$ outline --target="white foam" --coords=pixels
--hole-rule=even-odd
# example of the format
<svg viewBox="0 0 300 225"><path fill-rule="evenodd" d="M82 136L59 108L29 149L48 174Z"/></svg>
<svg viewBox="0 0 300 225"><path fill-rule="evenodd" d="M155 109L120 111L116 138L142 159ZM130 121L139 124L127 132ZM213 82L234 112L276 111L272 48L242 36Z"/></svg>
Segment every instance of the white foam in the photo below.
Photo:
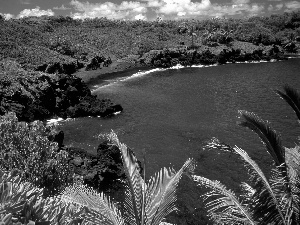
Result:
<svg viewBox="0 0 300 225"><path fill-rule="evenodd" d="M218 66L218 64L213 64L211 65L193 65L190 67L197 68L210 67Z"/></svg>
<svg viewBox="0 0 300 225"><path fill-rule="evenodd" d="M118 111L112 114L117 115L121 113L121 111Z"/></svg>
<svg viewBox="0 0 300 225"><path fill-rule="evenodd" d="M62 118L54 118L47 120L47 123L45 124L49 125L54 124L55 125L62 121L64 121L64 119Z"/></svg>
<svg viewBox="0 0 300 225"><path fill-rule="evenodd" d="M120 82L126 81L141 77L155 72L159 72L169 70L180 69L192 67L193 68L200 68L209 67L220 66L220 64L215 63L217 64L207 65L201 65L203 64L198 65L184 66L180 64L167 68L156 68L145 71L140 71L129 76L124 78L121 78L110 83L102 86L95 85L93 88L92 93L102 88L108 87ZM256 61L250 61L238 62L234 62L237 64L258 63L272 62L276 62L279 60L273 59L269 60L271 61L260 60ZM231 64L231 62L227 62L226 64Z"/></svg>
<svg viewBox="0 0 300 225"><path fill-rule="evenodd" d="M95 85L92 87L97 89L92 90L92 93L97 90L102 88L111 86L117 83L134 79L145 76L146 75L156 72L164 71L168 70L181 69L186 67L179 64L175 65L177 66L173 66L168 68L156 68L144 71L140 71L129 76L124 78L121 78L110 83L99 87L99 85L97 88L97 85Z"/></svg>

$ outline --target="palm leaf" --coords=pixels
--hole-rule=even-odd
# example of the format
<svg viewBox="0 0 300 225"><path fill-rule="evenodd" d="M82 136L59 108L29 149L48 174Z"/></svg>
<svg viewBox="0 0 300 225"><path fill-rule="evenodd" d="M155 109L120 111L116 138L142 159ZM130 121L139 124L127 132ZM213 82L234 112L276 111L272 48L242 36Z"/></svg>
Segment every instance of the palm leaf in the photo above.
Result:
<svg viewBox="0 0 300 225"><path fill-rule="evenodd" d="M300 157L300 147L296 146L295 148L286 148L286 160L288 171L289 178L290 182L289 184L291 188L291 195L286 197L286 203L287 201L286 207L287 215L294 215L288 217L293 217L293 219L299 223L300 223L300 217L299 219L300 209Z"/></svg>
<svg viewBox="0 0 300 225"><path fill-rule="evenodd" d="M182 167L177 173L172 169L163 168L159 172L155 174L155 176L150 178L147 186L146 201L146 214L148 219L147 224L159 224L168 214L176 209L175 205L176 197L175 193L180 179L183 173L187 172L190 173L194 172L195 164L192 159L188 159Z"/></svg>
<svg viewBox="0 0 300 225"><path fill-rule="evenodd" d="M286 85L284 88L285 93L281 91L277 90L276 91L277 94L282 98L292 107L296 114L298 118L299 121L300 119L300 96L298 92L290 86Z"/></svg>
<svg viewBox="0 0 300 225"><path fill-rule="evenodd" d="M287 224L284 216L281 210L281 206L280 202L277 198L276 191L275 192L262 171L256 163L257 162L253 161L245 151L237 147L234 147L235 152L241 156L243 160L247 163L246 165L249 170L251 180L254 184L254 188L255 192L252 196L253 210L253 216L255 220L260 221L259 225L260 224L266 224L270 223L281 224ZM280 183L284 185L284 182Z"/></svg>
<svg viewBox="0 0 300 225"><path fill-rule="evenodd" d="M277 167L278 166L285 165L285 152L283 146L282 147L280 136L269 126L267 122L263 120L253 113L242 110L239 111L239 112L244 121L240 122L239 125L246 127L250 129L256 133L261 139L265 145L268 152L272 157Z"/></svg>
<svg viewBox="0 0 300 225"><path fill-rule="evenodd" d="M218 181L213 181L203 177L199 176L193 175L193 179L200 185L213 190L204 195L204 200L210 201L206 205L207 208L209 208L208 210L210 218L217 224L250 224L254 225L258 223L253 219L251 209L246 205L241 203L234 193L230 190L226 189L226 187Z"/></svg>
<svg viewBox="0 0 300 225"><path fill-rule="evenodd" d="M125 204L125 208L126 212L125 216L130 218L125 218L130 224L145 225L158 225L163 220L165 216L176 209L175 205L176 197L175 192L179 181L183 173L187 173L189 174L194 170L195 164L192 159L187 160L180 170L176 172L172 169L168 169L164 168L154 175L156 176L150 178L148 184L145 183L140 174L140 168L137 160L133 153L124 144L120 143L115 133L111 132L110 137L111 143L115 145L120 149L122 156L124 169L127 176L128 185L128 189L126 193Z"/></svg>
<svg viewBox="0 0 300 225"><path fill-rule="evenodd" d="M61 197L64 202L75 203L85 207L85 213L81 215L83 215L86 220L91 222L98 223L98 225L100 220L102 224L115 225L119 225L124 224L120 211L117 209L116 205L111 202L107 196L102 193L98 193L91 188L81 184L75 183L74 185L66 188L62 193Z"/></svg>
<svg viewBox="0 0 300 225"><path fill-rule="evenodd" d="M241 114L245 121L241 123L241 125L249 128L257 133L265 145L267 150L270 154L275 162L277 168L281 174L277 174L272 181L273 190L277 191L276 188L280 188L281 193L284 193L280 200L284 213L286 216L285 221L289 222L292 217L295 221L299 216L299 200L297 196L299 187L296 187L297 183L295 183L295 176L291 182L291 173L292 169L290 168L288 174L288 168L286 162L286 149L282 146L280 136L264 121L254 114L244 111L240 111ZM291 162L291 152L289 152L289 159ZM299 156L295 157L299 160L300 158ZM294 168L299 168L299 166L294 166ZM296 153L294 150L294 154Z"/></svg>
<svg viewBox="0 0 300 225"><path fill-rule="evenodd" d="M248 203L253 205L253 217L255 221L259 221L261 225L262 224L266 224L270 223L275 222L275 224L285 224L285 218L281 210L280 202L277 197L272 188L264 174L256 163L249 156L245 151L237 147L232 148L229 145L220 143L217 139L213 139L213 141L207 145L211 148L216 149L225 150L230 152L234 152L240 155L245 162L251 176L251 180L254 184L254 187L248 190L252 192L255 190L255 192L251 194L247 200L251 199L251 203Z"/></svg>
<svg viewBox="0 0 300 225"><path fill-rule="evenodd" d="M117 136L114 132L111 132L109 136L110 142L118 147L121 152L124 170L127 178L127 182L128 188L126 192L125 199L125 217L126 221L130 224L139 225L144 224L147 219L145 216L145 206L144 202L145 198L144 194L145 192L145 183L140 174L140 168L137 160L133 153L128 149L126 145L120 142Z"/></svg>

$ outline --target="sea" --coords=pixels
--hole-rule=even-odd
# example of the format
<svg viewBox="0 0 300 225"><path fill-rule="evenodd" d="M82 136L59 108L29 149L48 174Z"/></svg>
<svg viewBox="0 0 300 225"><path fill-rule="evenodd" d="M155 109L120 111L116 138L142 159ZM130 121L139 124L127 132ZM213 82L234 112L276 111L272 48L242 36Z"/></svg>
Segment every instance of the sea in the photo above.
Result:
<svg viewBox="0 0 300 225"><path fill-rule="evenodd" d="M253 112L269 123L281 137L284 146L290 148L299 143L300 127L296 115L288 104L276 94L275 90L283 90L284 85L288 85L300 91L300 58L290 58L289 60L274 62L265 62L230 64L223 65L183 67L179 65L168 69L160 68L128 72L94 80L88 84L94 94L102 98L109 98L114 102L122 105L124 112L109 118L93 117L70 119L58 122L58 128L65 132L65 145L82 148L92 153L96 153L99 143L106 139L108 134L112 131L116 133L120 141L132 149L140 160L145 159L146 178L148 178L163 167L172 167L178 170L188 158L194 158L197 163L196 174L219 181L234 190L239 190L239 185L248 179L247 171L242 160L234 154L203 148L213 137L232 146L237 146L245 150L257 163L268 176L274 165L272 160L258 136L248 129L238 125L241 120L239 110Z"/></svg>

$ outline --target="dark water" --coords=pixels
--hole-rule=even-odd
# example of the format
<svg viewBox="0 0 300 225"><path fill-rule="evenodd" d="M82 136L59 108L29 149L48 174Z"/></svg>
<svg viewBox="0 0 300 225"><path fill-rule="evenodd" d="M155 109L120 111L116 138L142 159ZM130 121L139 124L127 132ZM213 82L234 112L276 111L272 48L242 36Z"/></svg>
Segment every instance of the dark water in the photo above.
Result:
<svg viewBox="0 0 300 225"><path fill-rule="evenodd" d="M138 158L142 157L143 151L146 151L147 166L146 170L148 175L152 174L164 166L173 166L178 169L188 157L193 157L198 161L197 174L219 180L235 189L241 181L245 181L246 172L239 159L231 155L202 149L203 144L208 140L214 137L231 145L236 145L247 151L254 160L262 167L264 171L268 171L272 163L257 136L249 130L238 126L238 110L245 110L254 112L270 123L282 136L283 144L288 147L294 146L300 135L300 131L296 116L288 105L274 93L273 89L282 89L283 84L288 84L300 90L300 59L291 59L287 61L272 63L246 64L232 64L221 66L202 68L188 68L159 71L125 80L97 89L94 93L102 97L107 97L123 106L125 112L110 119L92 118L85 118L64 122L61 127L65 132L65 143L95 151L100 140L95 137L107 133L112 129L117 133L120 140L125 143L135 151Z"/></svg>

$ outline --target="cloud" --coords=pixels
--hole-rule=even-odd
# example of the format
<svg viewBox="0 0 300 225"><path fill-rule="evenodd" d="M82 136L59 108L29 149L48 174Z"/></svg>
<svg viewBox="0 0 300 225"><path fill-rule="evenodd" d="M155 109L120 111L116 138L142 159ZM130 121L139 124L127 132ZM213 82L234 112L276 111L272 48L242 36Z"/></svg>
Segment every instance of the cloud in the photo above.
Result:
<svg viewBox="0 0 300 225"><path fill-rule="evenodd" d="M300 2L298 1L292 1L285 3L285 5L286 8L285 12L295 11L294 10L300 9Z"/></svg>
<svg viewBox="0 0 300 225"><path fill-rule="evenodd" d="M251 1L249 0L232 0L232 3L235 4L247 4Z"/></svg>
<svg viewBox="0 0 300 225"><path fill-rule="evenodd" d="M66 7L63 5L59 6L61 7L53 7L54 10L70 10L71 8Z"/></svg>
<svg viewBox="0 0 300 225"><path fill-rule="evenodd" d="M273 11L278 11L282 9L283 8L283 4L281 3L277 4L275 6L271 5L269 5L268 10L268 11L272 12Z"/></svg>
<svg viewBox="0 0 300 225"><path fill-rule="evenodd" d="M197 1L191 0L147 0L125 1L118 3L113 3L108 1L104 3L97 3L83 2L79 0L72 0L70 4L76 12L71 13L71 17L79 19L101 17L106 17L109 19L121 19L130 20L141 19L146 20L148 15L154 19L155 15L167 19L189 19L194 18L199 19L211 17L219 17L234 16L238 15L243 16L249 16L258 15L265 10L265 3L251 3L251 0L233 0L229 3L212 3L211 0L201 0Z"/></svg>
<svg viewBox="0 0 300 225"><path fill-rule="evenodd" d="M147 19L146 16L143 15L143 14L139 14L135 16L134 19L137 20L146 20Z"/></svg>
<svg viewBox="0 0 300 225"><path fill-rule="evenodd" d="M21 4L22 4L26 5L31 4L31 0L19 0Z"/></svg>
<svg viewBox="0 0 300 225"><path fill-rule="evenodd" d="M25 9L20 12L20 14L16 17L19 18L32 16L36 16L39 17L45 15L49 16L53 16L54 14L54 13L51 9L45 10L40 10L40 8L38 5L36 8L32 9Z"/></svg>
<svg viewBox="0 0 300 225"><path fill-rule="evenodd" d="M77 12L71 15L73 18L80 19L89 18L102 17L106 17L109 19L143 19L143 20L147 19L145 14L147 11L147 7L140 2L128 1L124 1L120 4L116 4L111 2L99 3L92 3L86 2L84 3L77 0L71 0L70 5L74 7Z"/></svg>
<svg viewBox="0 0 300 225"><path fill-rule="evenodd" d="M4 17L5 20L7 20L11 19L15 17L13 14L5 13L7 14L0 13L0 15Z"/></svg>
<svg viewBox="0 0 300 225"><path fill-rule="evenodd" d="M184 18L188 19L193 18L221 17L228 16L241 15L248 16L257 15L264 10L264 4L255 3L251 4L249 0L232 0L232 2L228 4L221 4L213 3L209 0L202 0L199 2L193 2L190 0L153 0L155 1L147 0L142 0L148 3L148 7L156 4L156 8L155 10L157 14L164 17L165 19Z"/></svg>

